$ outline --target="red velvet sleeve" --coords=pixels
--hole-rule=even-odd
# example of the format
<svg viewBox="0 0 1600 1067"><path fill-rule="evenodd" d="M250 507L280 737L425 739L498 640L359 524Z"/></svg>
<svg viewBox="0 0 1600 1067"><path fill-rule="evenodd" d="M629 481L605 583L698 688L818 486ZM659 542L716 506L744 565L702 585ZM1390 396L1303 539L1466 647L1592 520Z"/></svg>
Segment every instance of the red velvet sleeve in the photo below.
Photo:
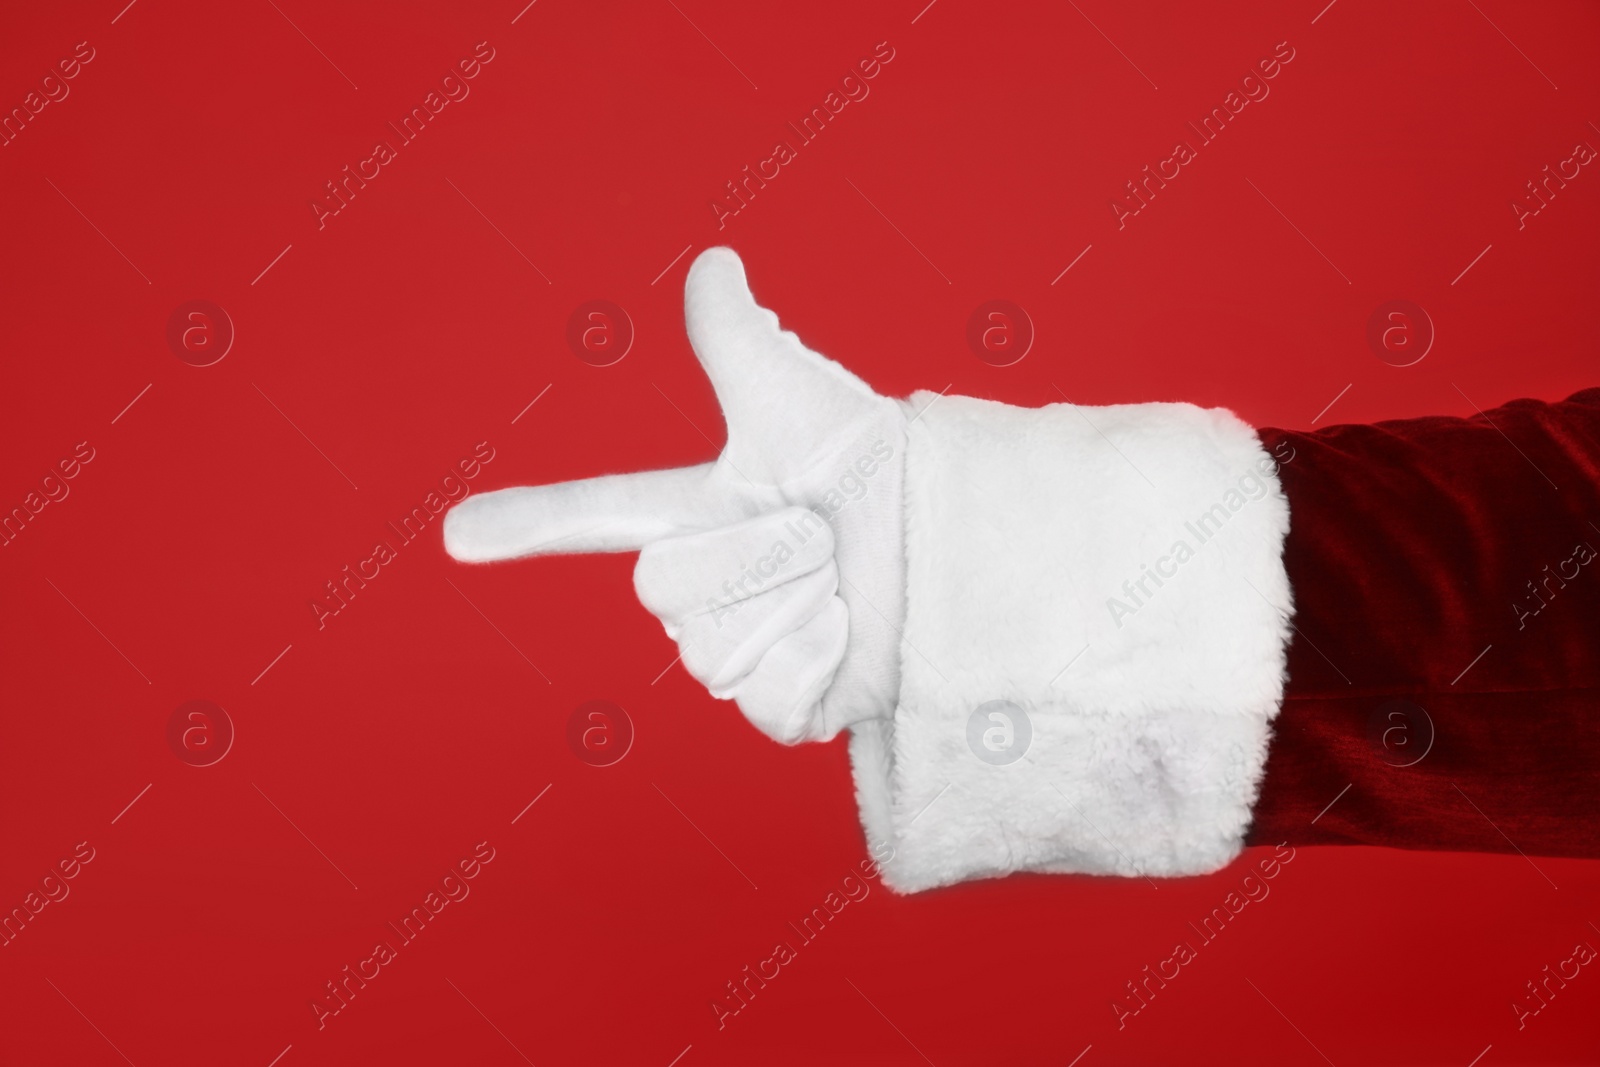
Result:
<svg viewBox="0 0 1600 1067"><path fill-rule="evenodd" d="M1263 428L1260 438L1281 463L1279 475L1292 509L1285 559L1296 603L1286 696L1272 741L1249 843L1345 844L1600 857L1600 497L1600 387L1555 403L1519 399L1472 418L1432 417L1302 432Z"/></svg>

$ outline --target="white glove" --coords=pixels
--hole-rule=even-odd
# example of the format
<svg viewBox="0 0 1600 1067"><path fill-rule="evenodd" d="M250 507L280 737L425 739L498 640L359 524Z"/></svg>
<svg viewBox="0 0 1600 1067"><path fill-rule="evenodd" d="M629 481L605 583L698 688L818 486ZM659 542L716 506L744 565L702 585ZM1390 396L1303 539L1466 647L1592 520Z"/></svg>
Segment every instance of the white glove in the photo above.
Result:
<svg viewBox="0 0 1600 1067"><path fill-rule="evenodd" d="M754 724L778 741L826 740L855 721L892 715L898 684L898 631L904 616L902 488L906 416L898 402L879 396L844 368L808 349L752 298L739 257L728 248L711 248L695 259L684 293L687 332L725 413L728 445L715 463L533 487L519 487L470 497L450 511L443 526L446 549L460 561L485 561L544 554L642 550L635 573L637 595L679 645L685 667L717 697L734 699Z"/></svg>
<svg viewBox="0 0 1600 1067"><path fill-rule="evenodd" d="M862 823L886 885L904 892L1015 870L1178 875L1218 869L1241 849L1283 687L1290 593L1281 555L1289 513L1272 464L1252 430L1228 412L1178 404L1024 408L920 392L907 403L883 398L838 365L807 349L753 301L737 256L711 248L690 269L685 298L688 334L724 408L729 444L714 464L495 492L465 499L445 519L445 546L458 559L480 561L539 554L642 549L634 579L640 598L681 646L684 665L718 697L732 697L757 726L783 743L830 738L847 725Z"/></svg>

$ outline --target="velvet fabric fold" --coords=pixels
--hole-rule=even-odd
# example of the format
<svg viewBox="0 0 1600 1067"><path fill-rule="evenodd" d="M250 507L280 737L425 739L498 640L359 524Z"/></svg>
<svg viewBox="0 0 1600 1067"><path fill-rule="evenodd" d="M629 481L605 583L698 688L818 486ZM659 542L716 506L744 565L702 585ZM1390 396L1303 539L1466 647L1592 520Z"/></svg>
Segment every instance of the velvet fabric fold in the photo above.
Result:
<svg viewBox="0 0 1600 1067"><path fill-rule="evenodd" d="M1297 602L1285 700L1277 720L1248 843L1341 844L1587 857L1600 854L1600 390L1591 387L1557 403L1520 399L1468 418L1432 417L1302 431L1260 429L1261 442L1280 460L1279 479L1291 506L1284 560Z"/></svg>

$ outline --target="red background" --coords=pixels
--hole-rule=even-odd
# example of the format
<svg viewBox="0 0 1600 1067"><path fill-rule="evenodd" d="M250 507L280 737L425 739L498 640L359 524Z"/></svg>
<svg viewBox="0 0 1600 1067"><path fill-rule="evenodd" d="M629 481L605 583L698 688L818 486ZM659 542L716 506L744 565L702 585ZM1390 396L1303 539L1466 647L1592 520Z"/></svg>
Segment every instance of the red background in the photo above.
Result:
<svg viewBox="0 0 1600 1067"><path fill-rule="evenodd" d="M1482 1064L1596 1062L1600 977L1585 971L1519 1032L1510 1002L1583 939L1600 946L1600 863L1523 858L1304 848L1218 942L1120 1032L1109 1004L1233 888L1262 849L1213 877L1159 883L1023 876L896 899L876 883L720 1032L709 1004L864 857L843 742L782 750L673 666L674 647L631 595L631 556L565 558L468 569L446 558L434 526L320 630L308 603L484 440L496 450L474 490L711 459L723 439L718 410L682 333L681 281L695 251L726 242L743 254L757 295L807 341L888 394L942 388L1024 404L1185 399L1286 428L1340 422L1471 410L1522 395L1553 399L1593 384L1600 178L1586 168L1520 231L1510 200L1582 140L1600 146L1594 5L1478 3L1035 4L1013 10L950 0L757 8L714 0L328 6L113 0L43 13L12 8L0 37L0 106L10 110L83 39L96 56L0 155L6 238L1 503L8 512L85 439L96 457L0 554L5 742L0 746L1 908L15 908L81 840L96 858L0 952L0 1060L8 1064L632 1063L1097 1064L1167 1062ZM870 89L719 232L708 202L884 40L896 51ZM1108 202L1284 40L1296 51L1270 89L1120 231ZM496 51L470 88L320 231L308 203L483 40ZM496 859L322 1031L309 1002L485 839ZM613 767L586 766L566 745L568 714L592 698L619 702L637 729L633 751ZM996 297L1028 309L1038 340L1020 364L995 369L965 346L967 315ZM567 349L566 318L591 298L623 305L638 334L625 360L595 369ZM1398 370L1366 346L1367 317L1392 298L1427 308L1438 339L1423 362ZM167 348L167 316L193 298L225 307L238 335L222 362L196 369ZM224 706L238 734L221 763L187 766L165 738L172 710L193 698Z"/></svg>

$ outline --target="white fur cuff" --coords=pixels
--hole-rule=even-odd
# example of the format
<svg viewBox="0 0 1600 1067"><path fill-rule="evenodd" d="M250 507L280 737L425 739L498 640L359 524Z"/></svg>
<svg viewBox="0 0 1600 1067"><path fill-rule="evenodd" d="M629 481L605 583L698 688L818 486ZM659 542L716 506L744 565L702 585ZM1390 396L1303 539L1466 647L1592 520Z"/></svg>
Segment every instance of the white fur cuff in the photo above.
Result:
<svg viewBox="0 0 1600 1067"><path fill-rule="evenodd" d="M904 892L1020 870L1166 876L1202 873L1227 864L1241 848L1283 689L1291 594L1281 555L1290 515L1272 463L1250 428L1226 410L1171 404L1023 409L970 398L916 394L908 433L905 480L907 599L899 700L894 716L853 726L851 752L864 827L875 853L892 844L885 883Z"/></svg>

